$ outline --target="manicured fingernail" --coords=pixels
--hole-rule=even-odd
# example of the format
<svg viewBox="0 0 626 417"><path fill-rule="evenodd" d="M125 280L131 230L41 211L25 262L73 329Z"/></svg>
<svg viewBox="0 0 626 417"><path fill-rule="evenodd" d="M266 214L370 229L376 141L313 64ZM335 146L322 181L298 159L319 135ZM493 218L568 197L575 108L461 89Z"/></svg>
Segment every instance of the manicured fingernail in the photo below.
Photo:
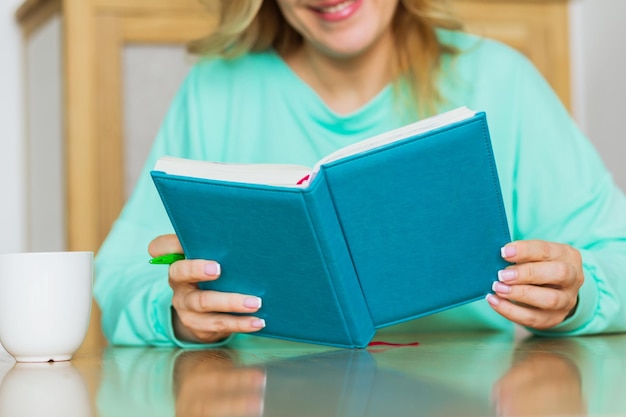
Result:
<svg viewBox="0 0 626 417"><path fill-rule="evenodd" d="M221 268L219 263L215 262L209 262L211 263L207 263L204 267L204 274L212 276L216 276L220 275L221 271Z"/></svg>
<svg viewBox="0 0 626 417"><path fill-rule="evenodd" d="M492 285L492 290L497 293L508 294L510 293L512 289L511 286L502 283L497 281L494 281Z"/></svg>
<svg viewBox="0 0 626 417"><path fill-rule="evenodd" d="M494 306L498 306L500 302L500 301L496 296L492 294L488 294L486 297L486 298L490 305Z"/></svg>
<svg viewBox="0 0 626 417"><path fill-rule="evenodd" d="M265 327L266 325L265 320L261 319L255 319L251 322L251 326L254 328L261 329Z"/></svg>
<svg viewBox="0 0 626 417"><path fill-rule="evenodd" d="M498 271L498 277L499 281L504 282L509 282L514 280L517 276L517 271L513 269L508 269L506 270L502 270Z"/></svg>
<svg viewBox="0 0 626 417"><path fill-rule="evenodd" d="M258 297L248 297L246 298L245 298L243 303L245 307L253 309L259 309L262 305L262 299Z"/></svg>
<svg viewBox="0 0 626 417"><path fill-rule="evenodd" d="M517 249L513 246L505 246L501 248L501 256L506 259L514 256L517 254Z"/></svg>

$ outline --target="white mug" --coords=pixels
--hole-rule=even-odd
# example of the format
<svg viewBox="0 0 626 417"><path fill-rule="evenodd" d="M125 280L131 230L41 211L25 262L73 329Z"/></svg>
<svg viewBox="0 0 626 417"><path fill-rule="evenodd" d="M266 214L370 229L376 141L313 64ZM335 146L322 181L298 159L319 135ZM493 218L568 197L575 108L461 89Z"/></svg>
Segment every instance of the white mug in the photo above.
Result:
<svg viewBox="0 0 626 417"><path fill-rule="evenodd" d="M85 338L89 324L92 299L93 269L93 252L47 252L45 253L28 253L0 254L0 344L19 362L41 362L70 360Z"/></svg>

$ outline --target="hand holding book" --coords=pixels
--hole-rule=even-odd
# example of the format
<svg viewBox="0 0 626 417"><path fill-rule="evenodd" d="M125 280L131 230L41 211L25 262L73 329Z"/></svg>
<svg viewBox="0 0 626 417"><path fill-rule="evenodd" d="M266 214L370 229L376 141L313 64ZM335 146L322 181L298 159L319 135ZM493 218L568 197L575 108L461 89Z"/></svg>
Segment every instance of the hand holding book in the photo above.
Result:
<svg viewBox="0 0 626 417"><path fill-rule="evenodd" d="M185 260L178 237L173 234L166 234L153 239L149 246L149 252L152 257L150 263L156 265L169 265L168 274L169 284L173 291L172 304L172 327L177 338L182 341L194 343L215 343L227 339L232 332L253 332L263 328L264 324L262 319L251 317L261 306L262 300L258 297L243 294L198 290L198 281L210 281L219 279L221 269L219 263L211 260ZM247 314L237 316L232 313Z"/></svg>
<svg viewBox="0 0 626 417"><path fill-rule="evenodd" d="M212 259L223 266L219 279L199 283L200 288L225 293L249 294L264 299L256 315L267 323L259 335L340 346L365 347L377 329L484 298L505 263L500 256L500 248L510 240L485 114L461 108L346 147L320 160L314 167L259 164L243 165L161 158L151 174L188 259ZM304 184L296 184L307 174L311 179ZM448 257L449 253L464 253L463 257Z"/></svg>

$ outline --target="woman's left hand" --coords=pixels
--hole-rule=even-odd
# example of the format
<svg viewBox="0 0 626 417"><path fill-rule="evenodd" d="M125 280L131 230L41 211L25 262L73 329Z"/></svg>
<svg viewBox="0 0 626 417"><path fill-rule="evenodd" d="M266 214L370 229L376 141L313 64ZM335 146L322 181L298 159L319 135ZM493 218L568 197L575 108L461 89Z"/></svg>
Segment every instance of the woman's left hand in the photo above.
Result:
<svg viewBox="0 0 626 417"><path fill-rule="evenodd" d="M570 245L536 240L522 240L507 244L502 250L503 259L514 264L499 272L498 277L499 281L493 283L494 294L487 295L487 300L494 310L508 319L520 325L540 330L548 329L559 324L573 312L577 305L578 292L584 281L581 253Z"/></svg>

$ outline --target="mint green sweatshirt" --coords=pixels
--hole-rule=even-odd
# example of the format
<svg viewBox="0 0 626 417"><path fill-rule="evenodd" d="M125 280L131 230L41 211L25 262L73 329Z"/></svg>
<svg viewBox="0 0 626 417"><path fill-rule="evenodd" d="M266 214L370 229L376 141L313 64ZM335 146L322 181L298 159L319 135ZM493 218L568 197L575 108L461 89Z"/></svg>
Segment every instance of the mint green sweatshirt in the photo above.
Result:
<svg viewBox="0 0 626 417"><path fill-rule="evenodd" d="M172 291L168 285L167 266L148 265L147 245L155 236L174 233L148 172L158 158L167 155L199 159L245 163L292 163L312 166L321 157L341 147L412 121L402 118L391 86L387 87L362 108L349 115L338 115L272 51L242 56L234 60L202 60L193 67L174 100L152 148L136 188L97 255L95 297L101 309L103 330L109 341L115 344L132 345L189 346L175 337L172 326L171 305ZM626 198L614 183L594 148L579 130L562 104L538 72L522 55L499 43L463 34L446 32L441 34L444 41L460 48L464 52L445 65L439 83L446 101L441 111L464 105L487 114L512 239L541 239L569 244L582 251L585 281L580 291L579 305L574 316L543 334L576 335L626 331ZM513 330L513 324L496 313L482 300L387 329L408 331ZM445 277L440 277L442 287L446 285Z"/></svg>

